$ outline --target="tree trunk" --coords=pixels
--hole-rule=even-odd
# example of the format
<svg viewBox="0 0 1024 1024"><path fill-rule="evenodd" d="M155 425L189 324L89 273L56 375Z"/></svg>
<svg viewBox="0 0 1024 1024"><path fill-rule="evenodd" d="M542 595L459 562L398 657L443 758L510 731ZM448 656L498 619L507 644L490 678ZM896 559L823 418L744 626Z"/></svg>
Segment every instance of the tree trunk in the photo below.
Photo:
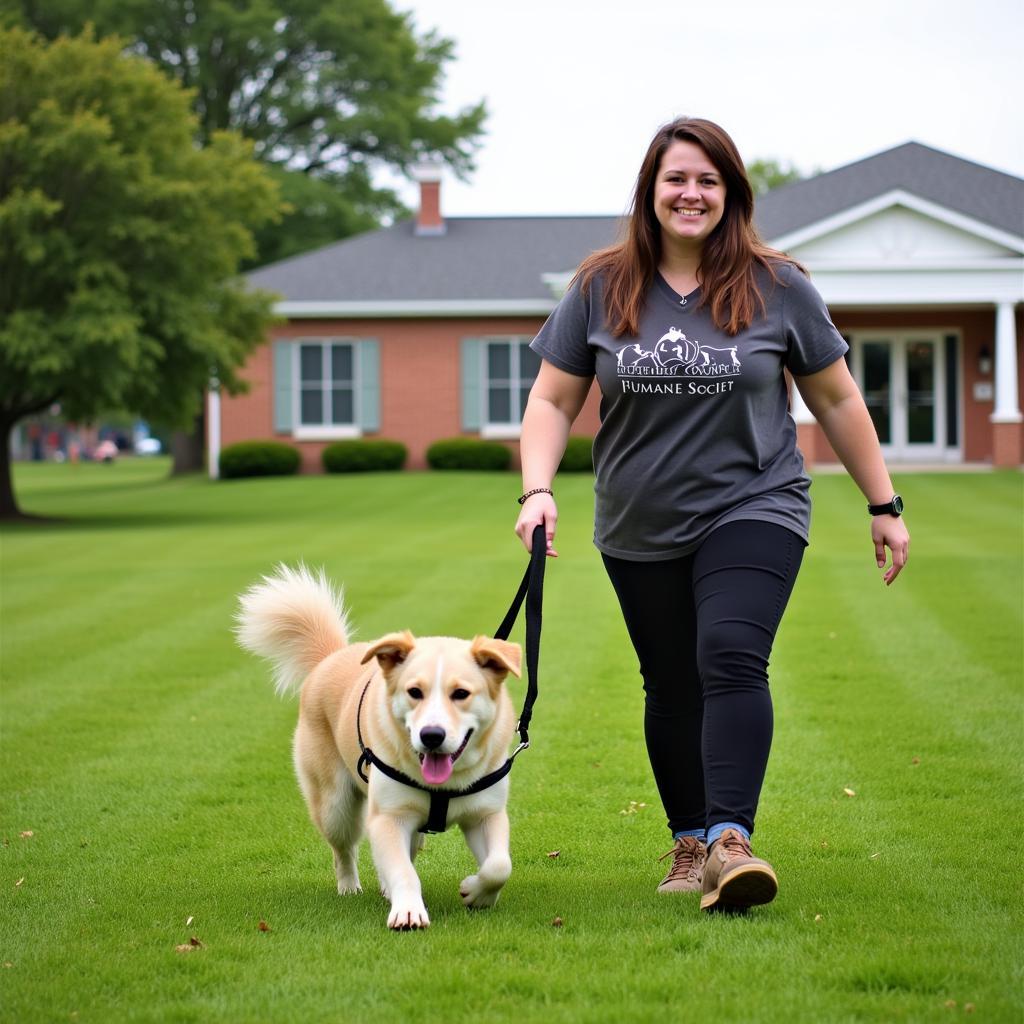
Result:
<svg viewBox="0 0 1024 1024"><path fill-rule="evenodd" d="M0 424L0 520L8 520L22 518L22 514L16 502L13 486L10 450L11 436L14 425L13 421L2 420Z"/></svg>
<svg viewBox="0 0 1024 1024"><path fill-rule="evenodd" d="M192 432L176 431L172 434L171 446L173 461L171 476L199 472L204 469L205 443L205 413L201 412L195 417Z"/></svg>

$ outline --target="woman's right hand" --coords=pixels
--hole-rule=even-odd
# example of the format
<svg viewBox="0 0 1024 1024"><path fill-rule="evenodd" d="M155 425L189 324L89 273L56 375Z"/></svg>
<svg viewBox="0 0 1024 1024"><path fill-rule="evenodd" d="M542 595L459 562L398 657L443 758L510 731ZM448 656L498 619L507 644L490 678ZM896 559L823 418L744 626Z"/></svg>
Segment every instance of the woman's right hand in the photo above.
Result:
<svg viewBox="0 0 1024 1024"><path fill-rule="evenodd" d="M557 557L557 551L552 547L558 515L557 507L552 495L545 493L531 495L524 503L514 529L527 551L531 551L534 530L539 525L544 525L547 549L546 554L550 557Z"/></svg>

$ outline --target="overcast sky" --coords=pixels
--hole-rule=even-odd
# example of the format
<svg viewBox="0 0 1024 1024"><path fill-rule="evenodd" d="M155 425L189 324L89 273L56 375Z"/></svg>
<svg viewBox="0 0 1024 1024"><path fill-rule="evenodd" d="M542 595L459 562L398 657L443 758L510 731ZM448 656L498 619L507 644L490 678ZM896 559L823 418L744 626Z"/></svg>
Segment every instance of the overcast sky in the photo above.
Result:
<svg viewBox="0 0 1024 1024"><path fill-rule="evenodd" d="M456 54L445 83L443 109L452 111L484 97L490 113L477 168L467 184L447 175L441 195L445 215L553 213L620 213L626 208L640 159L656 127L680 114L716 120L732 134L745 160L777 157L807 172L837 167L912 139L1024 177L1023 54L1024 4L1019 0L683 0L467 0L392 0L394 8L412 12L419 34L431 28L456 42ZM416 187L402 185L402 196L415 209Z"/></svg>

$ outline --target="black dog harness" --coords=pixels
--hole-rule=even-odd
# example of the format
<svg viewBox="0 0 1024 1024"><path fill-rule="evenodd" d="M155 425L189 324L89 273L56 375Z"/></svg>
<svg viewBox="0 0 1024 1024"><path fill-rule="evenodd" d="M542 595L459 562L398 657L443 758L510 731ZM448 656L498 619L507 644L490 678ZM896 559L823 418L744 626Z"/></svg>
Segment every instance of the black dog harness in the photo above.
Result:
<svg viewBox="0 0 1024 1024"><path fill-rule="evenodd" d="M503 621L494 634L495 639L506 640L526 599L526 633L527 691L517 728L521 742L502 766L464 789L456 790L426 786L383 761L363 742L361 731L361 716L363 703L373 676L368 679L361 694L357 712L357 737L361 753L356 770L364 782L370 782L364 768L370 764L392 780L430 794L430 805L427 822L418 830L423 833L440 833L446 830L449 803L451 799L475 794L488 788L508 775L518 754L530 746L528 729L538 692L537 674L542 616L542 599L546 552L546 537L543 525L537 525L533 535L531 559L517 593Z"/></svg>

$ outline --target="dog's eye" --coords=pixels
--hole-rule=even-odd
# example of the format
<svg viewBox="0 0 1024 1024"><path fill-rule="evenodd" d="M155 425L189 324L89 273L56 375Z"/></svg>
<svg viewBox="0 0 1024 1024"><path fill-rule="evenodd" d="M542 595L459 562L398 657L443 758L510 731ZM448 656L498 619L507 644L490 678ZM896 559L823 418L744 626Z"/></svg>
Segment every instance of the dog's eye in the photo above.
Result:
<svg viewBox="0 0 1024 1024"><path fill-rule="evenodd" d="M451 697L452 700L460 701L467 699L470 695L469 691L460 688L452 692Z"/></svg>
<svg viewBox="0 0 1024 1024"><path fill-rule="evenodd" d="M414 700L422 700L423 694L421 690L416 687L411 687L407 692L409 697Z"/></svg>

